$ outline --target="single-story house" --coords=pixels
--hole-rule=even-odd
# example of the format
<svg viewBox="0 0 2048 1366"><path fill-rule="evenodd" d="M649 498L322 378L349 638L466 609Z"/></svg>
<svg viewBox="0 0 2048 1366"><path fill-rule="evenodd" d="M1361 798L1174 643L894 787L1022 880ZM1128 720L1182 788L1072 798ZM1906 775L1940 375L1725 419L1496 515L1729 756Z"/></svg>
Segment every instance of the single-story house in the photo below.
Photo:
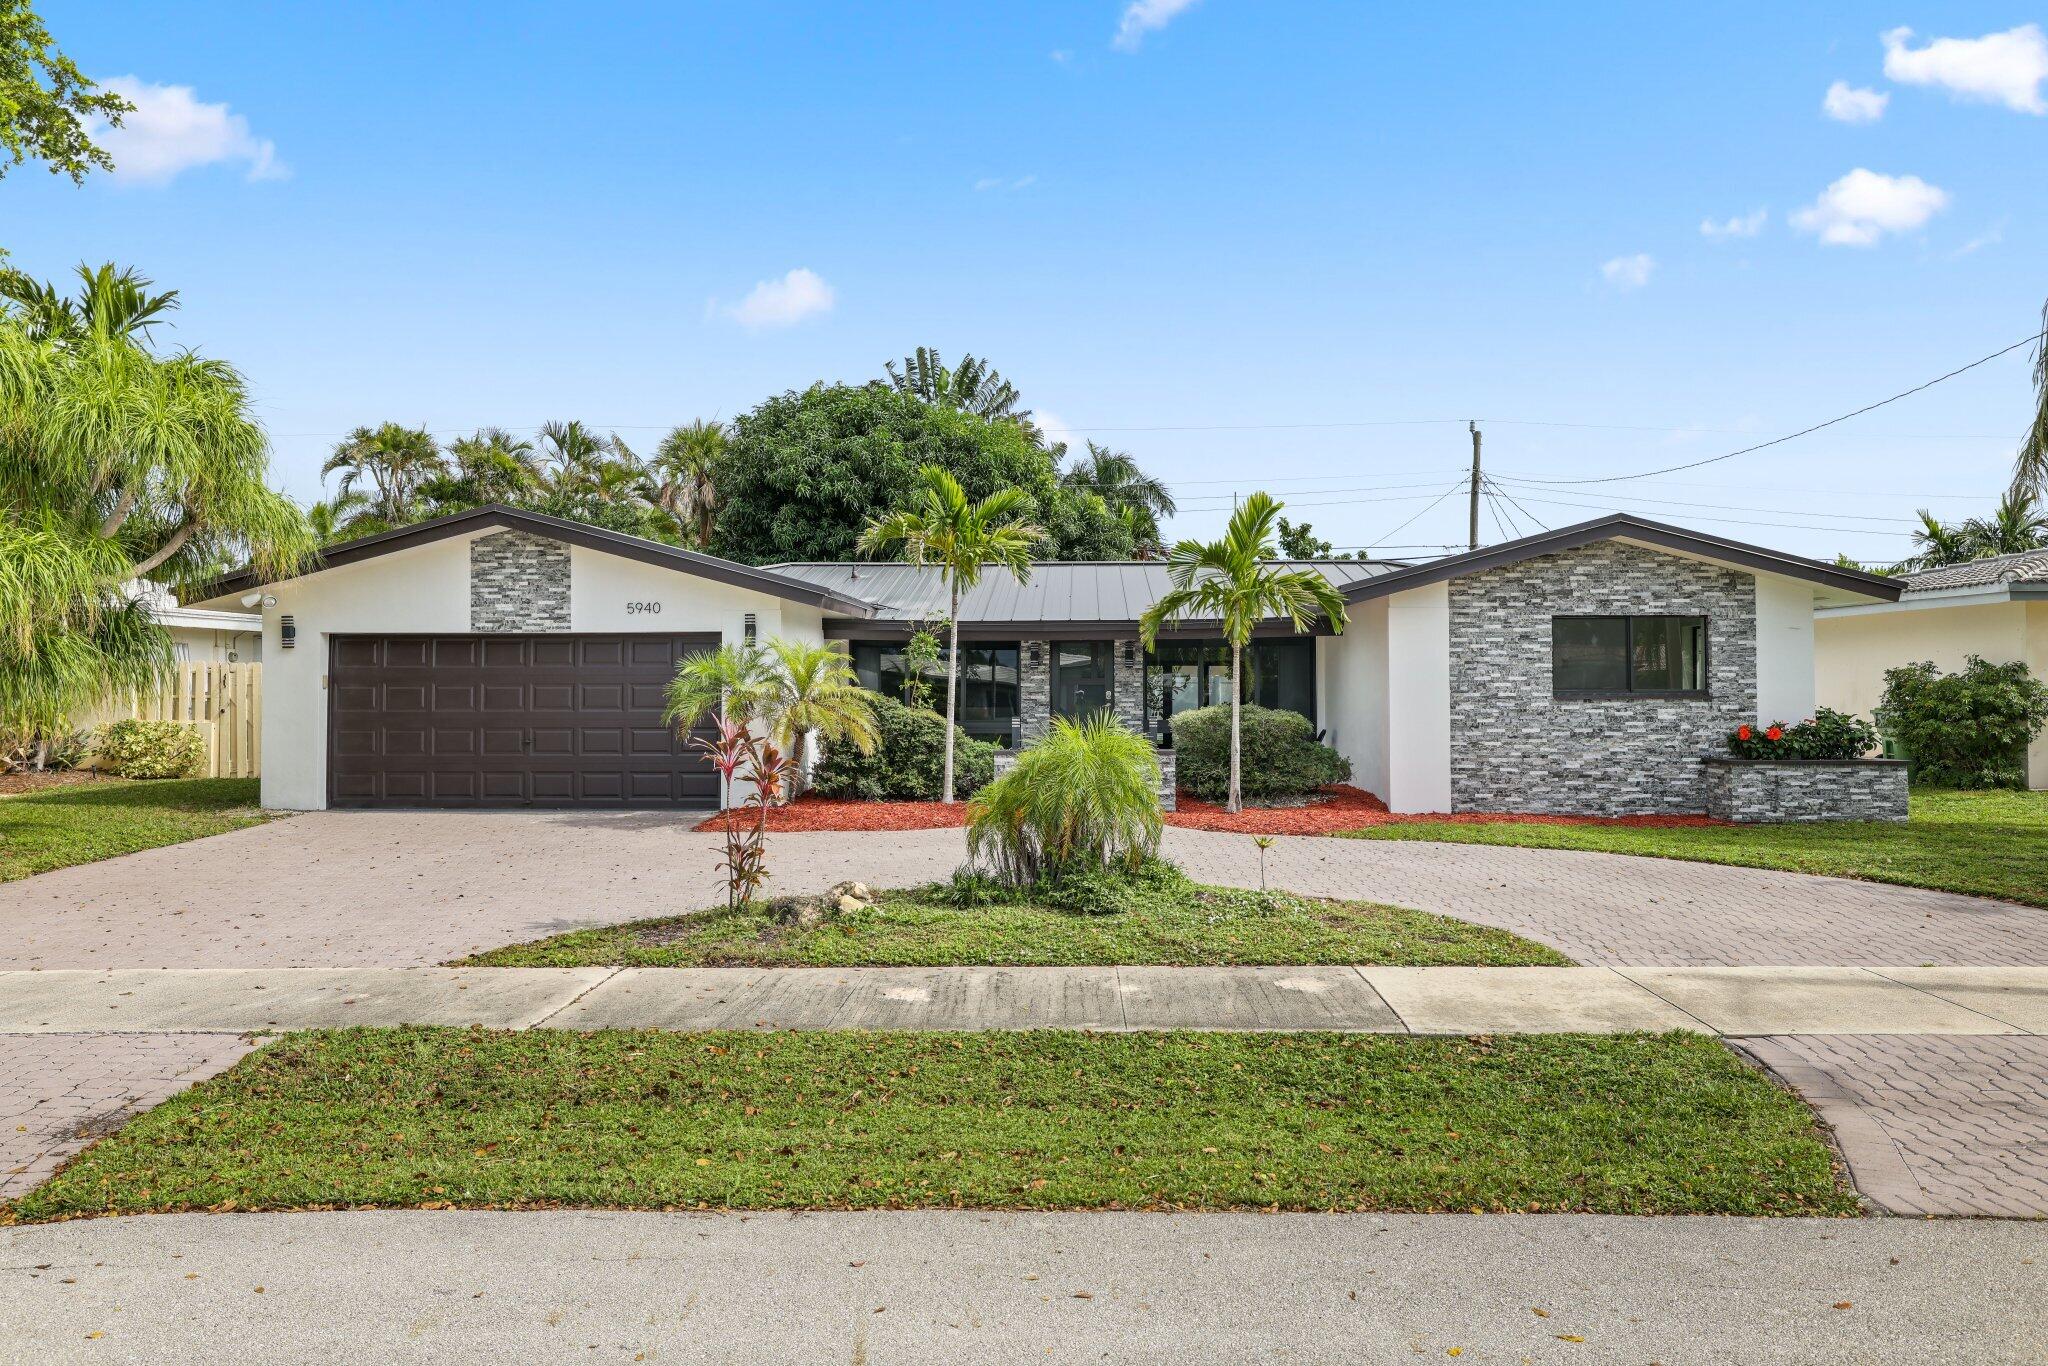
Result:
<svg viewBox="0 0 2048 1366"><path fill-rule="evenodd" d="M884 563L748 566L581 524L493 505L330 547L314 569L279 583L234 575L195 606L229 605L262 588L265 673L263 804L274 807L715 805L719 791L706 764L661 722L663 689L680 657L727 640L845 640L864 680L881 689L900 681L902 644L945 603L936 571ZM1302 711L1353 764L1354 780L1399 811L1696 812L1704 807L1702 766L1738 724L1813 711L1815 608L1894 602L1898 582L1630 516L1617 515L1425 563L1308 561L1349 599L1349 628L1297 634L1277 620L1260 627L1245 674L1251 701ZM1226 658L1213 624L1186 622L1144 651L1136 623L1166 585L1159 562L1039 564L1026 584L994 570L962 601L963 720L969 732L1024 745L1055 716L1108 708L1129 725L1168 742L1175 712L1228 697Z"/></svg>
<svg viewBox="0 0 2048 1366"><path fill-rule="evenodd" d="M1896 577L1902 592L1896 601L1825 606L1817 611L1815 624L1817 695L1821 705L1868 715L1882 698L1885 670L1926 660L1949 672L1962 668L1971 653L1997 663L2024 661L2036 677L2048 679L2048 549L1986 558ZM2048 789L2048 734L2042 735L2029 748L2027 777L2030 788Z"/></svg>
<svg viewBox="0 0 2048 1366"><path fill-rule="evenodd" d="M180 606L173 595L159 585L147 583L136 585L134 592L145 599L152 619L169 634L178 663L211 664L260 663L263 625L261 614L245 610L219 610Z"/></svg>

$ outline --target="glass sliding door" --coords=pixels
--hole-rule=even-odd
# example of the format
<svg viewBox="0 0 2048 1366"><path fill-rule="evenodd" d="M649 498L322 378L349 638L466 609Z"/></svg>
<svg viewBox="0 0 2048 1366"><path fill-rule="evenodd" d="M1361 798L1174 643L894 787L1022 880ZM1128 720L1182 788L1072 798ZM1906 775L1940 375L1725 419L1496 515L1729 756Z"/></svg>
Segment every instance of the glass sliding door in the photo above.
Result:
<svg viewBox="0 0 2048 1366"><path fill-rule="evenodd" d="M1146 728L1170 745L1172 716L1202 706L1228 705L1231 699L1231 667L1229 646L1221 640L1161 641L1146 660L1147 697ZM1241 696L1246 703L1274 709L1293 710L1315 721L1315 643L1313 638L1256 639L1242 652L1245 679Z"/></svg>

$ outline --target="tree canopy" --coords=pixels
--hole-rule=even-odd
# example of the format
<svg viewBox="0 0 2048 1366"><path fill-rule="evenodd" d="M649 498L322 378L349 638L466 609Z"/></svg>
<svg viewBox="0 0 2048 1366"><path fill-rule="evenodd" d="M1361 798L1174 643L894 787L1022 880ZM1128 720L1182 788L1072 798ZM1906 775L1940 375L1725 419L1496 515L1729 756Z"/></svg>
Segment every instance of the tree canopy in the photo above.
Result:
<svg viewBox="0 0 2048 1366"><path fill-rule="evenodd" d="M1026 514L1048 532L1040 553L1054 559L1123 558L1131 552L1130 530L1098 495L1060 486L1055 459L1011 419L992 420L879 383L822 385L773 397L734 421L718 473L718 511L710 548L721 556L753 563L854 558L860 529L909 501L924 466L936 466L957 480L969 499L980 501L1003 489L1016 488L1031 500Z"/></svg>
<svg viewBox="0 0 2048 1366"><path fill-rule="evenodd" d="M87 137L86 126L95 116L117 126L134 107L114 92L102 90L59 50L29 0L0 0L0 176L29 160L45 162L51 171L81 183L88 171L113 169L110 156Z"/></svg>

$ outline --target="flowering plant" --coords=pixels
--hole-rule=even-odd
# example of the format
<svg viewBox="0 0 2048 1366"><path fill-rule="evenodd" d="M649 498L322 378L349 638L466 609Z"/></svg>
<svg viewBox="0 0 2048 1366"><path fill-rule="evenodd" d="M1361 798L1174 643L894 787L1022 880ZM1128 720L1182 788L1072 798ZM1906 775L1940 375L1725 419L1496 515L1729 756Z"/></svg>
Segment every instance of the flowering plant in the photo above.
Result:
<svg viewBox="0 0 2048 1366"><path fill-rule="evenodd" d="M768 876L765 860L768 811L782 799L794 764L775 744L732 719L720 718L716 738L699 738L692 742L705 751L708 762L720 775L722 788L729 796L723 812L724 858L718 866L726 874L729 910L748 905ZM747 799L736 804L730 799L735 779L746 785Z"/></svg>
<svg viewBox="0 0 2048 1366"><path fill-rule="evenodd" d="M1761 728L1744 723L1728 737L1729 752L1739 758L1789 760L1835 760L1859 758L1877 744L1876 730L1865 720L1823 707L1811 718L1790 726L1779 720Z"/></svg>

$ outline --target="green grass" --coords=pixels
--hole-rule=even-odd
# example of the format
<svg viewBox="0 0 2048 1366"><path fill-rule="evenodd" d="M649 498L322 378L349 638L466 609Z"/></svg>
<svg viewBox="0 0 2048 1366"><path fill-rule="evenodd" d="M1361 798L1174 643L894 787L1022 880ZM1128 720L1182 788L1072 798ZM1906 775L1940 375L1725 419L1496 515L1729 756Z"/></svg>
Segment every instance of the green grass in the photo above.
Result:
<svg viewBox="0 0 2048 1366"><path fill-rule="evenodd" d="M259 782L254 779L195 779L140 782L108 780L0 798L0 882L243 828L271 818L257 807Z"/></svg>
<svg viewBox="0 0 2048 1366"><path fill-rule="evenodd" d="M1840 876L1998 898L2048 908L2048 792L1915 791L1910 822L1682 828L1430 823L1394 824L1344 833L1346 838L1416 840L1603 851Z"/></svg>
<svg viewBox="0 0 2048 1366"><path fill-rule="evenodd" d="M0 1215L10 1221L179 1210L392 1207L1026 1208L1512 1210L1793 1215L1855 1212L1809 1111L1714 1041L1698 1034L1468 1038L1314 1034L844 1033L495 1032L405 1027L291 1034L136 1119Z"/></svg>
<svg viewBox="0 0 2048 1366"><path fill-rule="evenodd" d="M1553 950L1506 932L1409 909L1181 884L1142 896L1130 910L1109 914L1083 914L1031 904L1006 904L960 909L936 901L934 888L882 893L876 906L803 929L777 924L760 908L736 913L719 910L576 932L487 952L464 961L468 965L511 967L613 965L670 967L759 966L1273 965L1277 964L1474 965L1558 965L1572 961Z"/></svg>

